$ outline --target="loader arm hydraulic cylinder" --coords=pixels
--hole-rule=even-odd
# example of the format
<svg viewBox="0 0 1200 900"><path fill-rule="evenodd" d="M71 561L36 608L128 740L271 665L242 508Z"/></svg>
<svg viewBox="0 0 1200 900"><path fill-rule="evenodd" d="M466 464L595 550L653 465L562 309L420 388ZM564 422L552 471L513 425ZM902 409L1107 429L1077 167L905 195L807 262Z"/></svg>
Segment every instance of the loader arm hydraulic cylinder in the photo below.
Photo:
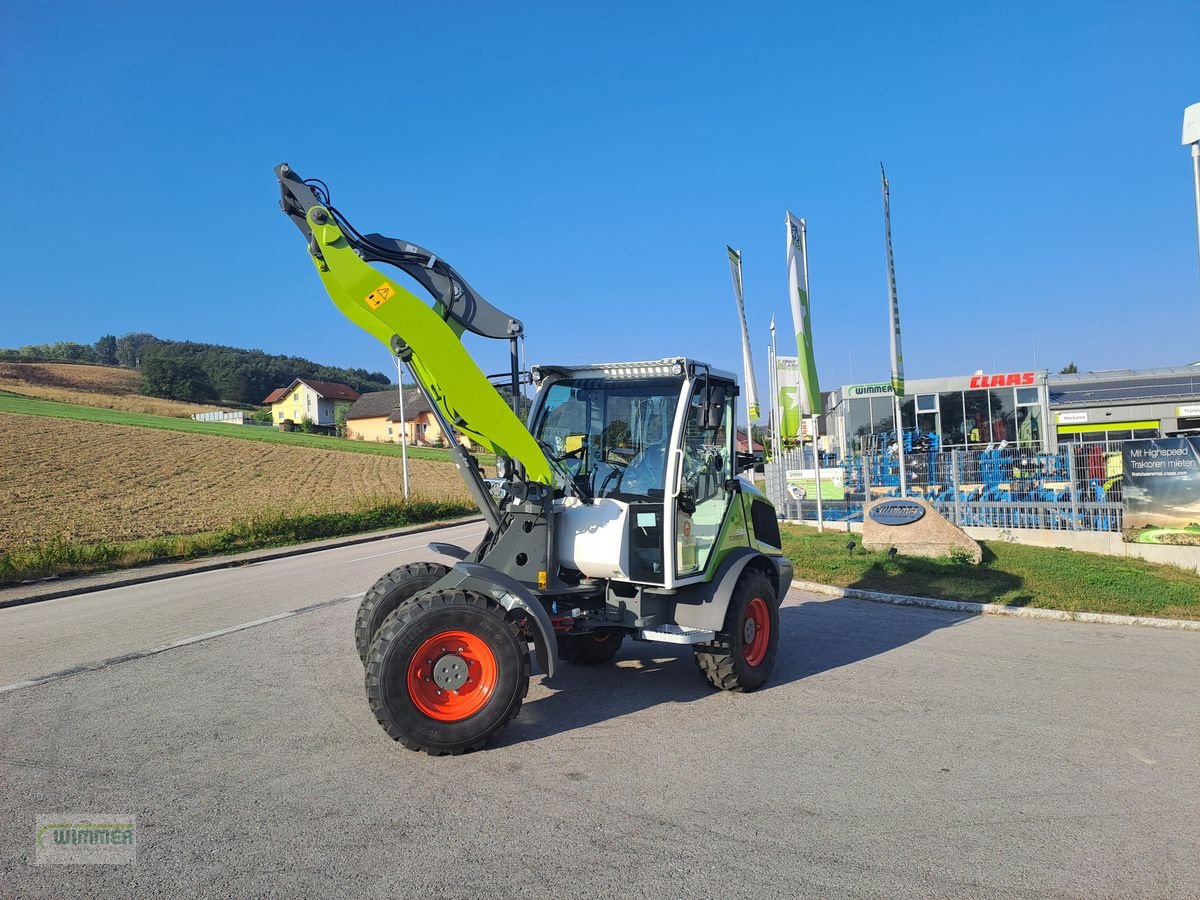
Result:
<svg viewBox="0 0 1200 900"><path fill-rule="evenodd" d="M404 359L440 419L493 453L514 459L523 469L527 480L547 484L553 483L552 467L532 434L477 365L460 340L465 329L487 337L516 339L522 329L519 321L506 317L476 294L454 270L422 247L376 235L360 236L329 202L327 189L318 182L303 182L285 163L275 168L282 190L282 207L305 236L319 275L332 301L349 319ZM434 296L432 307L370 264L368 260L387 262L407 272ZM513 372L512 392L517 394L517 373Z"/></svg>

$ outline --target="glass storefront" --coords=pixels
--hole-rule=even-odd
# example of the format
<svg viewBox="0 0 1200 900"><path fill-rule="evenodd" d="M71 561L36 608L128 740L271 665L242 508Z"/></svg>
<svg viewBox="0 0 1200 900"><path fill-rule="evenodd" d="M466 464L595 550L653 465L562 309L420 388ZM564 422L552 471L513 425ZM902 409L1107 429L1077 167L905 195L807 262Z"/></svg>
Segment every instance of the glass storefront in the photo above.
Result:
<svg viewBox="0 0 1200 900"><path fill-rule="evenodd" d="M917 430L924 435L937 435L941 449L984 449L987 445L1005 443L1040 450L1044 445L1044 419L1038 387L994 387L987 389L911 393L900 400L902 422L906 431ZM890 394L850 398L842 402L846 441L851 452L862 451L869 436L893 434L895 399Z"/></svg>

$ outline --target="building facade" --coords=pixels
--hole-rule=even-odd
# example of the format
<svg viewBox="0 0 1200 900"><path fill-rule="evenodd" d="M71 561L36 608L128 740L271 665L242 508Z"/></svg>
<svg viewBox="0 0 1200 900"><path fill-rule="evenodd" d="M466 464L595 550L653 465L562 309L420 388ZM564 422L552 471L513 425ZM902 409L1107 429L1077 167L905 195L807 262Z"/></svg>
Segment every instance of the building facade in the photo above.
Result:
<svg viewBox="0 0 1200 900"><path fill-rule="evenodd" d="M344 384L297 378L288 387L276 389L264 399L263 403L271 407L271 420L276 427L285 430L290 430L307 420L314 426L323 430L335 429L340 414L350 409L360 396L357 391Z"/></svg>
<svg viewBox="0 0 1200 900"><path fill-rule="evenodd" d="M346 438L363 441L400 443L405 436L409 445L420 446L440 446L446 443L446 439L424 396L418 388L406 388L404 392L404 417L401 416L398 392L394 390L367 393L361 396L346 413Z"/></svg>
<svg viewBox="0 0 1200 900"><path fill-rule="evenodd" d="M908 380L899 407L905 434L918 433L930 450L979 449L1001 445L1053 452L1061 444L1200 434L1200 365L1148 370L1126 370L1057 375L1042 371L1014 371ZM883 441L895 441L895 400L890 383L845 385L826 395L822 426L826 449L841 455L878 450Z"/></svg>

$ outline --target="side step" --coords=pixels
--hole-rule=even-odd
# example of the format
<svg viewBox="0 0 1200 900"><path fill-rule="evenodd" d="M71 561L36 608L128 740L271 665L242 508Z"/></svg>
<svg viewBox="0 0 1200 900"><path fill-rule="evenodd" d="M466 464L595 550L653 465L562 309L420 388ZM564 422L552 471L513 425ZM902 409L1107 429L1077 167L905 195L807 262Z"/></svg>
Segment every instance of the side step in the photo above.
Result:
<svg viewBox="0 0 1200 900"><path fill-rule="evenodd" d="M655 629L642 629L639 634L640 639L650 641L688 645L711 641L716 637L715 632L708 630L692 628L675 625L662 625Z"/></svg>

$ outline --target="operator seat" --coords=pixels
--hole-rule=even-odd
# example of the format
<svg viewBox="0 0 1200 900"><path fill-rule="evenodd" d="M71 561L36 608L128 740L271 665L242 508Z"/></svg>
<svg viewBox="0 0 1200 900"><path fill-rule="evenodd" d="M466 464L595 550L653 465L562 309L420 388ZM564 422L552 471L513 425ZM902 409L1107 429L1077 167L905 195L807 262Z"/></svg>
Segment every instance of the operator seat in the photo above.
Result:
<svg viewBox="0 0 1200 900"><path fill-rule="evenodd" d="M621 489L623 493L649 496L651 490L665 490L666 465L669 437L661 416L656 415L649 420L646 434L648 442L627 466L621 479Z"/></svg>

